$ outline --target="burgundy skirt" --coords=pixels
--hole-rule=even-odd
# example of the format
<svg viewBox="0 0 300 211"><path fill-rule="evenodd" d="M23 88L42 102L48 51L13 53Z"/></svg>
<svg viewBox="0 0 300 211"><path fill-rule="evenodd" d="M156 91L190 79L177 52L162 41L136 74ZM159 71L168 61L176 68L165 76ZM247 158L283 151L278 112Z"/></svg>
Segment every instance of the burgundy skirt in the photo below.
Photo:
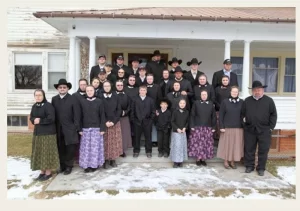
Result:
<svg viewBox="0 0 300 211"><path fill-rule="evenodd" d="M114 126L107 128L106 132L104 135L104 148L105 160L116 160L119 156L123 154L122 137L121 127L120 120L119 122L114 125Z"/></svg>

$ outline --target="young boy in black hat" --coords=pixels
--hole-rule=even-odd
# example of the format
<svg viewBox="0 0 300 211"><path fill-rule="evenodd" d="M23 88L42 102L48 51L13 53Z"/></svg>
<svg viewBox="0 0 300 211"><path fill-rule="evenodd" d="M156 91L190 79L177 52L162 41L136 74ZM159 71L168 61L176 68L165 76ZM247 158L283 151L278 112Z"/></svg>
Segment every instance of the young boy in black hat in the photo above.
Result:
<svg viewBox="0 0 300 211"><path fill-rule="evenodd" d="M159 109L156 113L156 118L155 118L157 130L158 148L159 153L158 157L160 157L164 156L165 158L169 157L170 149L169 142L171 123L171 112L168 108L170 104L169 99L168 101L165 97L164 99L160 100L160 105L161 109Z"/></svg>
<svg viewBox="0 0 300 211"><path fill-rule="evenodd" d="M106 61L106 56L103 54L101 54L98 59L98 65L94 66L91 68L90 77L90 84L94 78L98 76L98 74L102 71L104 71L104 69Z"/></svg>

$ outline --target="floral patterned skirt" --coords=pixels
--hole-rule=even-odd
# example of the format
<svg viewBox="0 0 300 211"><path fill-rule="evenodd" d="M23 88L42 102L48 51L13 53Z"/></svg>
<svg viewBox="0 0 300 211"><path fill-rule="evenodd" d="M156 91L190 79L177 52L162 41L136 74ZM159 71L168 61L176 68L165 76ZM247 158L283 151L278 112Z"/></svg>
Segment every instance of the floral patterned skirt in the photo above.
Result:
<svg viewBox="0 0 300 211"><path fill-rule="evenodd" d="M40 136L33 135L32 142L32 147L31 164L31 168L33 171L38 170L57 170L60 166L58 150L57 143L57 139L56 134L52 134L54 135L38 135Z"/></svg>
<svg viewBox="0 0 300 211"><path fill-rule="evenodd" d="M113 126L108 128L107 128L106 132L104 135L104 146L105 156L105 160L116 160L119 156L123 154L123 148L121 126L120 121Z"/></svg>
<svg viewBox="0 0 300 211"><path fill-rule="evenodd" d="M197 159L197 160L201 159L203 160L210 159L214 157L214 153L213 142L214 142L212 128L210 127L206 127L200 126L202 127L197 127L193 128L196 130L191 130L189 135L188 148L188 155Z"/></svg>

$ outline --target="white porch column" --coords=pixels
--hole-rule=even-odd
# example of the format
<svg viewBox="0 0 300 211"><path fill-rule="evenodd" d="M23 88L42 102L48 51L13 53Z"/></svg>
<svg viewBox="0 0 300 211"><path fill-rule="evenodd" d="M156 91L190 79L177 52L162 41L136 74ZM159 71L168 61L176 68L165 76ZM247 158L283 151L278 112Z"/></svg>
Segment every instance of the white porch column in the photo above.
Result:
<svg viewBox="0 0 300 211"><path fill-rule="evenodd" d="M76 75L75 73L76 77L75 79L76 83L76 91L79 87L78 82L81 77L81 66L80 68L81 60L81 56L80 47L81 41L78 37L78 39L76 39L76 56L75 54L76 60L75 64L76 68L75 66Z"/></svg>
<svg viewBox="0 0 300 211"><path fill-rule="evenodd" d="M71 94L75 92L76 90L76 78L75 61L75 52L76 48L75 43L76 42L75 39L77 38L73 37L70 37L69 55L69 65L68 76L68 80L72 85L72 89L68 92Z"/></svg>
<svg viewBox="0 0 300 211"><path fill-rule="evenodd" d="M226 59L230 59L231 49L230 50L231 44L231 40L225 40L225 46L224 57L224 61Z"/></svg>
<svg viewBox="0 0 300 211"><path fill-rule="evenodd" d="M96 37L89 37L90 42L89 49L89 75L90 77L90 72L92 67L94 66L96 61L95 60L95 54L96 52L95 47L95 43Z"/></svg>
<svg viewBox="0 0 300 211"><path fill-rule="evenodd" d="M244 50L243 63L243 67L242 84L242 89L243 97L244 99L249 96L249 88L248 90L249 85L250 69L250 42L252 41L245 40L244 43Z"/></svg>

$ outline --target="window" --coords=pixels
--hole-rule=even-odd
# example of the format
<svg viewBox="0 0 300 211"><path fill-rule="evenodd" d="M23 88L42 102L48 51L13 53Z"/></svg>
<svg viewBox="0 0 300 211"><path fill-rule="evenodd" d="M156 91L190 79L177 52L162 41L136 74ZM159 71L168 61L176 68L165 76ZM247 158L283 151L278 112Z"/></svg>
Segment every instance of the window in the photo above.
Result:
<svg viewBox="0 0 300 211"><path fill-rule="evenodd" d="M7 116L7 126L28 126L28 117L26 116Z"/></svg>
<svg viewBox="0 0 300 211"><path fill-rule="evenodd" d="M53 90L55 89L53 85L58 82L58 80L62 78L66 78L66 53L48 53L48 88L49 90Z"/></svg>
<svg viewBox="0 0 300 211"><path fill-rule="evenodd" d="M236 73L237 75L238 83L240 92L241 90L242 92L242 82L243 66L243 57L231 57L232 67L232 72Z"/></svg>
<svg viewBox="0 0 300 211"><path fill-rule="evenodd" d="M135 57L137 57L141 59L142 61L143 62L139 65L145 65L146 67L147 62L151 60L152 53L128 53L128 61L130 61ZM165 62L167 65L168 61L168 54L164 53L161 53L161 60ZM132 64L128 62L128 65L130 68Z"/></svg>
<svg viewBox="0 0 300 211"><path fill-rule="evenodd" d="M15 77L15 89L31 89L42 88L42 54L40 53L15 53L14 69Z"/></svg>
<svg viewBox="0 0 300 211"><path fill-rule="evenodd" d="M295 88L296 79L295 58L286 58L285 61L285 66L284 83L284 92L296 92L296 86Z"/></svg>
<svg viewBox="0 0 300 211"><path fill-rule="evenodd" d="M265 88L265 92L277 92L278 88L278 63L279 59L277 58L254 57L253 60L252 72L253 71L252 77L252 81L258 80L262 82L263 85L269 86Z"/></svg>

